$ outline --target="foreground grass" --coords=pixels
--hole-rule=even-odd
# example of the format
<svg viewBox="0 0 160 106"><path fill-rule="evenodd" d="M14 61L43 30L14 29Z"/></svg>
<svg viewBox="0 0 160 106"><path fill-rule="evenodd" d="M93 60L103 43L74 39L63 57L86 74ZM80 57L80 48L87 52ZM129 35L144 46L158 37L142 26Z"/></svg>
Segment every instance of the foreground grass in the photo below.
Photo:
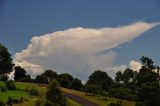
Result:
<svg viewBox="0 0 160 106"><path fill-rule="evenodd" d="M63 91L76 95L81 97L96 104L100 106L106 106L112 102L115 102L116 103L117 101L121 101L120 100L115 98L109 97L105 97L97 95L92 95L87 93L81 92L78 91L65 88L62 88ZM135 106L135 102L132 102L124 100L122 102L123 106Z"/></svg>
<svg viewBox="0 0 160 106"><path fill-rule="evenodd" d="M31 96L27 93L29 92L24 91L27 89L23 87L22 89L19 85L18 87L16 82L16 85L17 89L15 90L8 90L4 92L3 93L0 89L0 101L2 101L6 103L8 99L8 97L10 97L14 99L17 99L22 98L27 101L33 98L33 96ZM4 82L0 81L0 87L4 87L5 86ZM23 84L24 86L26 85L24 84Z"/></svg>
<svg viewBox="0 0 160 106"><path fill-rule="evenodd" d="M34 96L30 96L28 93L27 91L26 93L26 89L34 87L35 88L37 88L40 94L38 95L43 96L44 96L46 91L46 87L44 87L31 83L25 83L19 82L15 82L17 90L8 90L5 92L1 92L1 89L0 92L0 101L7 102L9 96L10 97L15 99L23 97L26 100L21 104L15 104L12 106L34 106L36 101L38 100L38 97ZM74 101L68 98L67 99L67 106L82 106L80 105ZM5 86L4 82L0 81L0 87L1 87Z"/></svg>
<svg viewBox="0 0 160 106"><path fill-rule="evenodd" d="M16 90L8 90L5 92L1 92L0 90L0 100L4 102L5 102L9 99L7 98L10 97L14 99L17 99L22 97L27 100L30 99L31 95L30 97L29 94L27 92Z"/></svg>
<svg viewBox="0 0 160 106"><path fill-rule="evenodd" d="M81 105L72 100L68 98L67 99L67 106L81 106Z"/></svg>

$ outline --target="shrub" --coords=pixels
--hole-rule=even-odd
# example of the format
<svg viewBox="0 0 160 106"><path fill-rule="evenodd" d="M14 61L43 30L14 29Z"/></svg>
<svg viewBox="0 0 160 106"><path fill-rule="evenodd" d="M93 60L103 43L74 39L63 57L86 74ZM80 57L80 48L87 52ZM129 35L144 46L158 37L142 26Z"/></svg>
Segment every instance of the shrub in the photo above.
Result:
<svg viewBox="0 0 160 106"><path fill-rule="evenodd" d="M136 102L136 105L134 106L146 106L144 103L140 102Z"/></svg>
<svg viewBox="0 0 160 106"><path fill-rule="evenodd" d="M34 96L38 96L39 94L39 92L37 88L35 87L33 87L28 90L30 95Z"/></svg>
<svg viewBox="0 0 160 106"><path fill-rule="evenodd" d="M7 105L12 106L12 104L16 104L21 103L23 102L23 98L14 98L8 97Z"/></svg>
<svg viewBox="0 0 160 106"><path fill-rule="evenodd" d="M136 96L135 98L135 94L134 96L131 91L129 89L125 88L113 88L109 90L109 95L115 97L116 98L130 100L135 100Z"/></svg>
<svg viewBox="0 0 160 106"><path fill-rule="evenodd" d="M35 102L35 106L45 106L46 100L45 98L38 98Z"/></svg>
<svg viewBox="0 0 160 106"><path fill-rule="evenodd" d="M1 89L2 92L6 92L7 90L8 89L4 86L2 86Z"/></svg>
<svg viewBox="0 0 160 106"><path fill-rule="evenodd" d="M53 80L49 85L47 89L46 96L46 101L47 99L46 106L66 106L66 99L61 90L57 81Z"/></svg>
<svg viewBox="0 0 160 106"><path fill-rule="evenodd" d="M7 105L11 105L12 106L13 102L12 98L10 97L8 97Z"/></svg>
<svg viewBox="0 0 160 106"><path fill-rule="evenodd" d="M7 81L8 80L8 76L4 75L1 75L0 80L1 81Z"/></svg>
<svg viewBox="0 0 160 106"><path fill-rule="evenodd" d="M0 101L0 106L6 106L6 103L2 101Z"/></svg>
<svg viewBox="0 0 160 106"><path fill-rule="evenodd" d="M8 89L9 90L16 90L16 87L14 81L10 80L8 81L6 81L6 86Z"/></svg>
<svg viewBox="0 0 160 106"><path fill-rule="evenodd" d="M12 103L14 104L18 104L20 100L18 98L14 98L13 100L12 98Z"/></svg>

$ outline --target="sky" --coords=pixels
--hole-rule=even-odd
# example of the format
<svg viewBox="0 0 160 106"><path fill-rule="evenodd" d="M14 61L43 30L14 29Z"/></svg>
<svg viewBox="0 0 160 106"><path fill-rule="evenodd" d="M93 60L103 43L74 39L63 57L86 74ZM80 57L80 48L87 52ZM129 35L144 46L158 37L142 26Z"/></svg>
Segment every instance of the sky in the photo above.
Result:
<svg viewBox="0 0 160 106"><path fill-rule="evenodd" d="M160 1L158 0L0 0L0 42L8 47L16 64L26 68L27 72L34 77L38 74L42 73L44 69L52 69L59 73L67 72L85 81L93 71L99 69L107 72L112 78L118 70L122 71L128 67L136 71L141 67L139 60L140 56L146 56L152 58L155 62L155 64L160 65L160 51L159 47L160 33Z"/></svg>

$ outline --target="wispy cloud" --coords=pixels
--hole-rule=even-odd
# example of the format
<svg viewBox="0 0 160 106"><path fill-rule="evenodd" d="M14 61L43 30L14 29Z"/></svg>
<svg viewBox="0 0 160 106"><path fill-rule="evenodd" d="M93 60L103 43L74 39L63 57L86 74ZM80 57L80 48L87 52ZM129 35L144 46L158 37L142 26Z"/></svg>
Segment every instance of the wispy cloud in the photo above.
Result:
<svg viewBox="0 0 160 106"><path fill-rule="evenodd" d="M58 31L40 36L34 37L31 39L31 43L29 44L27 49L23 50L22 52L16 53L14 60L18 63L22 65L27 63L37 65L40 67L55 68L59 73L66 72L81 78L85 78L92 72L96 69L101 69L103 70L107 68L105 67L112 67L112 63L113 63L117 55L116 56L117 53L113 51L110 51L113 48L117 47L119 45L130 41L138 37L144 32L160 24L160 23L151 23L141 22L137 22L129 25L121 26L113 28L111 27L106 27L97 29L91 28L82 28L80 27L76 28L72 28L62 31ZM30 73L34 75L38 73L42 72L42 70L38 71L33 69ZM101 53L102 51L106 51L107 50L110 52L105 53Z"/></svg>

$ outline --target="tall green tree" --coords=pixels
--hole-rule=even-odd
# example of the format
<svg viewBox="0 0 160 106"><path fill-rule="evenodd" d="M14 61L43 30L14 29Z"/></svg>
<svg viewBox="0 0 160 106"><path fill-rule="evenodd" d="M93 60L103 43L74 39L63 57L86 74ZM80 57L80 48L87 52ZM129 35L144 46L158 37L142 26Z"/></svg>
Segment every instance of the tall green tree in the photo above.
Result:
<svg viewBox="0 0 160 106"><path fill-rule="evenodd" d="M75 78L72 83L71 85L71 89L80 90L82 89L83 85L81 81L82 80L80 80L77 78Z"/></svg>
<svg viewBox="0 0 160 106"><path fill-rule="evenodd" d="M51 70L46 70L45 72L41 74L41 75L46 77L48 81L49 82L54 79L56 79L58 75L57 74L57 73Z"/></svg>
<svg viewBox="0 0 160 106"><path fill-rule="evenodd" d="M51 70L46 70L46 71L37 76L36 77L35 82L45 84L47 84L53 80L57 79L58 76L57 73Z"/></svg>
<svg viewBox="0 0 160 106"><path fill-rule="evenodd" d="M160 106L160 92L159 79L160 79L159 72L158 74L155 70L156 66L155 66L153 61L152 60L152 59L145 57L143 57L140 59L143 65L138 74L137 75L137 99L140 103L141 102L147 106ZM157 70L159 69L158 67Z"/></svg>
<svg viewBox="0 0 160 106"><path fill-rule="evenodd" d="M48 80L45 76L41 75L37 75L35 79L35 82L38 83L44 84L48 84Z"/></svg>
<svg viewBox="0 0 160 106"><path fill-rule="evenodd" d="M120 83L123 79L123 75L121 71L118 71L116 74L115 78L115 82L118 83Z"/></svg>
<svg viewBox="0 0 160 106"><path fill-rule="evenodd" d="M20 81L29 82L31 80L30 75L27 75L25 69L19 66L15 66L17 67L14 67L15 73L14 72L14 77L15 81Z"/></svg>
<svg viewBox="0 0 160 106"><path fill-rule="evenodd" d="M147 57L142 56L142 58L140 58L141 61L143 65L138 74L137 75L137 84L140 85L144 83L148 83L157 82L158 84L159 80L159 73L155 72L156 66L154 64L153 60ZM157 65L157 70L159 70L159 68Z"/></svg>
<svg viewBox="0 0 160 106"><path fill-rule="evenodd" d="M101 90L99 91L105 90L105 91L109 89L111 86L112 88L113 82L113 80L109 77L107 73L100 70L96 70L96 71L92 73L89 77L89 79L86 84L86 86L89 92L90 90L92 93L92 90Z"/></svg>
<svg viewBox="0 0 160 106"><path fill-rule="evenodd" d="M144 106L160 106L160 88L158 83L152 82L150 83L144 83L139 86L137 91L138 93L137 92L137 97L138 101L139 101L144 104L146 105Z"/></svg>
<svg viewBox="0 0 160 106"><path fill-rule="evenodd" d="M12 60L11 55L8 51L8 50L5 46L0 43L0 76L5 75L6 76L11 72L12 72L14 64L13 64Z"/></svg>
<svg viewBox="0 0 160 106"><path fill-rule="evenodd" d="M63 74L58 75L58 80L60 84L60 86L67 88L71 88L71 85L74 79L75 78L71 77L73 76L67 73L63 73Z"/></svg>
<svg viewBox="0 0 160 106"><path fill-rule="evenodd" d="M153 60L147 57L143 56L140 58L140 60L142 63L143 67L148 68L152 70L155 69L154 62Z"/></svg>
<svg viewBox="0 0 160 106"><path fill-rule="evenodd" d="M128 84L133 77L134 75L133 76L134 73L132 72L134 71L128 68L123 72L123 80L126 87L127 87Z"/></svg>

